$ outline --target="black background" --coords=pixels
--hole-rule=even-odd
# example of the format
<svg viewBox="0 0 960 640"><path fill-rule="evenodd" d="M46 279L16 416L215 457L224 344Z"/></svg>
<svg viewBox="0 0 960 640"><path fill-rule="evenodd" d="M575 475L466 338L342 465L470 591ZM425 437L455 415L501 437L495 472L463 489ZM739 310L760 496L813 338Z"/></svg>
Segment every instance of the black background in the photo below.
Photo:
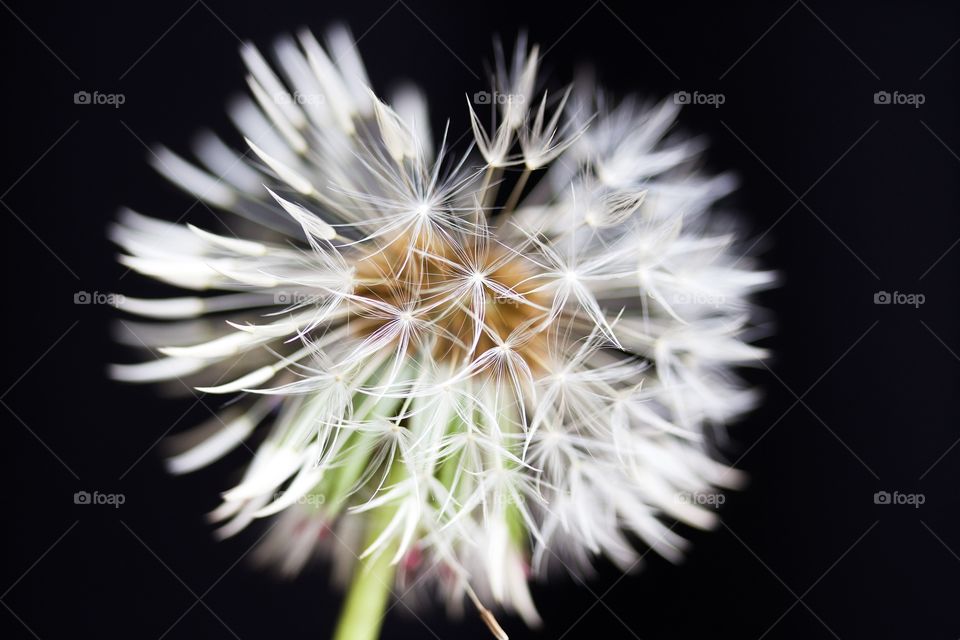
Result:
<svg viewBox="0 0 960 640"><path fill-rule="evenodd" d="M148 168L146 145L162 142L181 152L203 125L232 136L222 104L244 85L237 38L267 46L275 35L305 24L319 31L336 18L349 22L378 91L403 76L426 88L437 126L449 114L453 131L467 128L463 94L484 89L493 33L510 40L521 26L543 45L548 86L559 88L579 61L593 62L607 87L659 97L681 90L724 94L722 107L690 106L681 115L682 127L710 136L710 166L735 169L744 183L735 201L767 248L763 260L784 273L784 285L761 299L778 317L771 369L752 376L768 390L765 405L734 431L733 458L753 476L749 490L728 497L721 530L695 537L696 548L682 567L649 556L644 571L622 578L605 564L586 586L562 580L535 590L546 624L539 636L505 617L511 637L578 638L958 638L960 522L957 512L960 320L957 303L960 172L958 7L923 2L615 3L225 2L3 3L3 167L0 175L4 302L2 391L5 555L0 583L4 637L229 638L328 637L339 605L320 570L291 583L277 582L241 561L258 532L215 544L202 517L243 455L187 478L166 475L155 444L164 433L194 424L209 415L203 405L160 399L151 388L119 386L104 379L104 363L131 358L110 336L109 307L73 304L76 291L151 293L143 278L123 276L103 232L120 204L170 219L204 220L205 212ZM473 615L457 626L436 615L414 618L396 607L386 621L383 638L486 638L487 632ZM124 493L123 507L74 505L73 493L80 490ZM73 93L83 90L125 95L121 108L74 104ZM925 294L920 308L873 304L878 290ZM874 504L876 491L924 494L922 507ZM876 91L924 94L923 106L874 104Z"/></svg>

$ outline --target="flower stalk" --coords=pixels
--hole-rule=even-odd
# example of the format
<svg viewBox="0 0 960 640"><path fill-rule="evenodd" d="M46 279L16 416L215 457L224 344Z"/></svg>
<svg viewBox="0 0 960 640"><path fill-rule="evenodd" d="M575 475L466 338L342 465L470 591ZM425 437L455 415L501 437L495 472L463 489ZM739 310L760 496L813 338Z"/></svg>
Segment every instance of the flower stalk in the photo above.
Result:
<svg viewBox="0 0 960 640"><path fill-rule="evenodd" d="M397 548L397 542L393 541L378 552L359 561L354 571L333 637L334 640L377 640L386 612L386 608L392 589L396 567L392 562L392 558ZM385 506L373 511L369 518L368 544L372 544L378 537L393 515L395 509ZM394 464L393 469L400 469L402 465Z"/></svg>

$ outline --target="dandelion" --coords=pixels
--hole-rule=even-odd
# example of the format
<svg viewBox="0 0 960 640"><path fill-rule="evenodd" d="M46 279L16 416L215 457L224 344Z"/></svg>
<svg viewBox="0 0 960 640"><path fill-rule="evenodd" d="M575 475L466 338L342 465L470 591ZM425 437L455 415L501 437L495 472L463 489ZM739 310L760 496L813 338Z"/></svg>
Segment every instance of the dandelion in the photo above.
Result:
<svg viewBox="0 0 960 640"><path fill-rule="evenodd" d="M252 98L233 102L229 113L248 144L238 153L211 133L198 138L197 165L166 149L155 150L154 163L164 176L227 217L216 232L124 212L111 230L124 266L195 295L162 299L126 298L122 310L157 321L127 324L154 358L111 368L120 381L178 381L229 402L215 420L173 438L168 468L177 475L205 467L244 445L254 453L238 483L222 492L222 502L210 515L219 537L231 537L259 519L276 519L255 556L285 575L295 575L318 557L348 591L336 639L375 639L391 596L409 605L440 600L454 613L471 603L496 637L507 637L491 610L514 612L532 626L540 621L527 582L558 567L580 574L603 556L629 571L646 546L675 561L687 547L675 524L712 528L716 512L680 497L738 486L742 476L718 460L716 432L753 405L756 395L733 371L766 355L744 340L752 325L750 294L775 280L738 251L736 228L713 207L733 186L731 178L704 176L695 165L701 145L669 131L677 112L673 103L610 102L587 80L553 98L536 99L538 52L521 39L508 66L500 53L493 88L517 99L492 104L489 130L472 104L466 115L477 146L455 156L444 138L434 147L422 95L406 86L390 104L372 91L348 31L336 28L323 46L308 32L278 42L276 72L252 45L242 47Z"/></svg>

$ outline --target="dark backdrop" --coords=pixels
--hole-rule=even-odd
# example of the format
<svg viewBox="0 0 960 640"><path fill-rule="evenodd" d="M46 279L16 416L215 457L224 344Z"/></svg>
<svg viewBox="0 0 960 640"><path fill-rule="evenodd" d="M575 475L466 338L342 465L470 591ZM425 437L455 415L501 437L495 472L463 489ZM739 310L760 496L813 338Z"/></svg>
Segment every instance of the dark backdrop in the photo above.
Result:
<svg viewBox="0 0 960 640"><path fill-rule="evenodd" d="M690 106L681 115L683 127L709 135L711 166L737 170L744 184L735 201L767 248L763 258L786 276L782 288L762 298L779 318L771 369L753 377L767 388L767 403L734 431L732 455L753 476L750 488L726 500L723 529L695 537L696 549L682 567L651 557L643 572L623 578L605 565L587 586L561 581L535 591L547 622L541 637L505 618L511 637L578 638L956 638L960 540L957 488L960 338L956 285L960 264L958 79L960 23L954 3L778 1L765 3L612 2L244 2L2 2L3 168L0 174L4 306L2 398L5 556L0 583L4 637L202 638L328 637L338 604L320 571L291 584L274 582L241 560L257 533L214 543L201 515L213 505L230 463L184 479L166 476L155 446L162 435L205 418L204 406L158 398L151 388L122 387L104 379L104 363L129 356L109 336L109 307L73 304L77 292L150 292L142 278L124 278L103 232L120 204L174 219L192 204L148 167L146 146L160 141L182 152L201 125L229 133L222 103L243 85L239 38L267 46L274 35L306 25L318 30L337 18L351 24L377 89L403 75L429 91L435 118L451 114L455 128L466 126L463 93L482 89L493 33L509 39L523 26L543 45L551 86L560 86L578 61L590 61L612 89L663 96L679 90L724 95L722 107ZM486 638L486 630L473 616L459 627L434 616L424 619L437 637ZM432 637L426 626L395 609L385 624L384 638ZM121 507L73 504L76 491L124 494ZM873 304L877 291L924 294L921 307ZM122 107L74 104L77 91L124 94ZM876 492L923 496L922 506L875 503ZM923 105L874 103L879 91L922 97ZM187 218L206 214L198 205Z"/></svg>

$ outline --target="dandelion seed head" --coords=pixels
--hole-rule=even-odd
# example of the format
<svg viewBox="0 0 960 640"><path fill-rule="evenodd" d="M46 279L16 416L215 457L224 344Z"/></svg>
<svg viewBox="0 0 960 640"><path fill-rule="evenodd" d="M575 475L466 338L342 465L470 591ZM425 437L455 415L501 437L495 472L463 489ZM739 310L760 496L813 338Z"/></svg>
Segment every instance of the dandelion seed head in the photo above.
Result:
<svg viewBox="0 0 960 640"><path fill-rule="evenodd" d="M125 212L110 231L128 268L195 294L162 300L128 298L123 310L152 319L156 325L138 325L138 341L160 357L111 368L115 378L138 382L181 380L200 391L233 399L217 418L172 440L169 469L182 474L214 463L245 443L259 442L238 483L223 490L223 502L210 516L221 538L235 535L260 518L279 519L256 554L259 561L294 576L318 556L331 559L334 577L357 590L378 588L362 576L414 584L427 600L439 593L452 612L471 600L492 630L499 627L484 602L516 612L532 625L540 621L527 584L557 565L584 572L601 555L628 569L648 547L674 561L681 557L686 543L666 522L713 527L717 516L681 496L738 486L742 476L719 461L713 435L753 406L756 394L734 372L766 355L745 340L753 325L752 294L776 279L739 250L736 227L712 213L714 203L732 189L729 178L702 176L694 162L702 147L672 132L676 105L609 100L590 80L537 97L539 50L520 38L509 60L498 47L494 91L512 97L506 103L470 104L463 120L476 145L465 151L448 148L449 127L435 145L423 96L409 85L392 101L374 94L348 31L336 27L323 47L308 31L278 44L275 69L251 44L242 48L251 95L229 109L251 153L235 151L211 133L201 138L196 164L164 149L154 162L165 177L224 214L224 228L213 231Z"/></svg>

